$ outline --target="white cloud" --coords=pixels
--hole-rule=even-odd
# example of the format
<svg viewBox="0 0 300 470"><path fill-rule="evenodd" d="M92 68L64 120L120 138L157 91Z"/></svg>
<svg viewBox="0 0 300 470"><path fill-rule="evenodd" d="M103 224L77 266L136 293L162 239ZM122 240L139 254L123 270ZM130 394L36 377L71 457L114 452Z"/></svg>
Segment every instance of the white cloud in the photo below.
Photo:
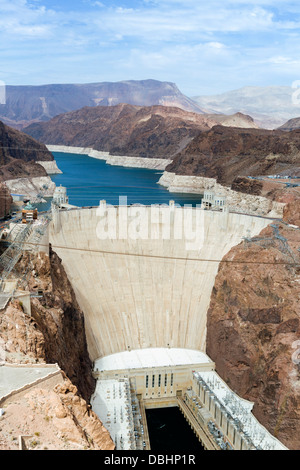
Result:
<svg viewBox="0 0 300 470"><path fill-rule="evenodd" d="M51 73L51 80L58 82L84 81L109 80L113 81L130 78L150 78L165 79L179 83L186 83L186 89L191 90L201 84L208 87L220 81L219 76L231 83L247 84L247 80L253 76L257 80L269 78L270 84L275 78L293 81L300 54L299 29L300 5L296 1L270 0L218 0L155 0L111 2L92 0L75 0L71 2L61 2L55 12L52 0L0 0L0 46L2 61L0 79L5 79L7 83L24 83L49 82Z"/></svg>
<svg viewBox="0 0 300 470"><path fill-rule="evenodd" d="M222 49L223 50L226 46L223 44L219 42L210 42L206 44L208 45L206 46L208 46L213 49L220 50Z"/></svg>
<svg viewBox="0 0 300 470"><path fill-rule="evenodd" d="M273 13L258 7L249 7L241 10L240 8L225 8L224 4L220 4L220 8L216 9L212 8L210 4L197 4L193 9L181 2L181 6L172 9L159 7L150 9L146 11L142 9L124 9L126 8L109 9L98 18L93 19L96 25L107 32L119 30L122 35L130 37L139 37L145 40L155 39L154 34L160 40L171 40L183 34L190 35L199 36L205 32L216 32L261 31L268 30L274 26L273 17Z"/></svg>
<svg viewBox="0 0 300 470"><path fill-rule="evenodd" d="M6 38L8 43L11 37L16 36L15 40L20 40L24 37L49 37L51 30L51 20L55 14L52 10L48 10L43 6L29 4L27 0L14 0L10 1L4 0L0 0L0 34L4 42Z"/></svg>

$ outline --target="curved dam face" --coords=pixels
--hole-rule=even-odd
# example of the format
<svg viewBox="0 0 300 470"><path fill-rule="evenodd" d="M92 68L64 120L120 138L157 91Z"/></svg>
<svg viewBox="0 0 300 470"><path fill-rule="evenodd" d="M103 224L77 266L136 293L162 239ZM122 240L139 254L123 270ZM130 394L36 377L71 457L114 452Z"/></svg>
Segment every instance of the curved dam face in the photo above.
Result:
<svg viewBox="0 0 300 470"><path fill-rule="evenodd" d="M217 212L175 207L171 204L163 207L130 206L108 207L103 201L98 208L54 212L50 230L50 242L62 261L84 315L89 352L92 360L120 352L145 348L184 348L206 352L206 316L220 260L234 246L247 237L256 235L271 222L262 218L225 212Z"/></svg>

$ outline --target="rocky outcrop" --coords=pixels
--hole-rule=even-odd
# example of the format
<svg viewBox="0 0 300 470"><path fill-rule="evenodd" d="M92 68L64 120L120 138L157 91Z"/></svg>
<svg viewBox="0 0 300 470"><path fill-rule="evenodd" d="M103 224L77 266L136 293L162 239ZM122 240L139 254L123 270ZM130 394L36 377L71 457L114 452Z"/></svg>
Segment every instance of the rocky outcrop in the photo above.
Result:
<svg viewBox="0 0 300 470"><path fill-rule="evenodd" d="M116 106L91 108L87 107L55 117L50 122L32 124L23 130L25 132L41 142L51 145L60 145L76 147L88 147L98 151L104 151L114 155L144 158L156 158L171 159L189 143L201 131L211 128L216 122L201 115L185 111L178 108L161 106L141 107L125 104L121 104Z"/></svg>
<svg viewBox="0 0 300 470"><path fill-rule="evenodd" d="M294 197L289 200L286 205L284 211L284 219L288 224L295 225L300 227L300 194L298 197Z"/></svg>
<svg viewBox="0 0 300 470"><path fill-rule="evenodd" d="M0 120L0 163L1 167L9 162L13 159L21 160L25 162L38 161L53 161L53 156L44 145L27 135L10 127L5 125Z"/></svg>
<svg viewBox="0 0 300 470"><path fill-rule="evenodd" d="M46 171L48 175L61 174L62 174L62 172L58 167L56 161L43 161L45 162L38 161L37 164L41 165Z"/></svg>
<svg viewBox="0 0 300 470"><path fill-rule="evenodd" d="M300 397L299 376L300 372L299 349L300 317L299 313L300 279L299 230L296 226L299 222L299 201L286 205L283 222L270 225L257 237L246 240L228 253L221 263L214 287L208 312L207 335L207 353L216 364L217 371L232 389L241 396L255 403L253 412L260 422L290 449L299 449L300 415Z"/></svg>
<svg viewBox="0 0 300 470"><path fill-rule="evenodd" d="M43 382L36 385L28 386L28 390L22 393L17 393L10 399L4 401L4 414L0 419L0 450L20 450L20 437L22 444L22 449L31 450L114 450L115 446L108 432L86 401L80 396L76 387L65 376L64 380L60 379L56 385Z"/></svg>
<svg viewBox="0 0 300 470"><path fill-rule="evenodd" d="M56 186L49 176L45 176L33 177L29 177L25 178L20 178L8 180L5 183L6 186L11 194L22 194L24 197L24 199L30 199L32 203L36 203L43 202L45 197L53 197Z"/></svg>
<svg viewBox="0 0 300 470"><path fill-rule="evenodd" d="M296 177L300 171L299 161L300 157L300 131L295 131L288 134L280 131L270 131L259 129L243 129L215 126L211 129L198 134L186 148L175 156L172 162L167 166L159 182L171 191L180 192L191 192L201 194L207 189L215 191L219 195L226 196L229 209L255 214L281 217L284 205L288 200L292 191L283 185L267 179L263 182L262 177L268 175L286 175Z"/></svg>
<svg viewBox="0 0 300 470"><path fill-rule="evenodd" d="M300 129L300 119L299 117L288 120L285 124L281 125L283 126L278 127L278 130L285 131L289 132L297 129Z"/></svg>
<svg viewBox="0 0 300 470"><path fill-rule="evenodd" d="M47 173L41 165L37 164L33 161L29 162L25 162L21 160L16 159L12 159L10 162L0 168L0 181L5 182L9 180L14 180L20 178L46 177Z"/></svg>
<svg viewBox="0 0 300 470"><path fill-rule="evenodd" d="M10 212L13 200L8 189L5 184L0 184L0 219L2 219L6 217Z"/></svg>
<svg viewBox="0 0 300 470"><path fill-rule="evenodd" d="M31 318L25 312L21 302L15 301L9 304L4 314L0 315L0 336L5 345L6 361L10 363L44 362L49 363L57 363L85 399L89 399L94 390L95 381L92 376L92 367L87 350L83 314L78 305L73 291L60 260L54 252L50 249L50 256L42 252L36 257L32 258L29 254L24 254L17 267L20 277L23 278L24 272L28 273L27 283L24 287L33 293L42 290L43 294L41 298L31 298Z"/></svg>
<svg viewBox="0 0 300 470"><path fill-rule="evenodd" d="M259 128L259 127L251 116L243 114L244 113L237 112L237 113L226 115L228 114L208 114L207 116L216 121L223 126L229 127L246 128L255 128L255 129Z"/></svg>
<svg viewBox="0 0 300 470"><path fill-rule="evenodd" d="M261 195L263 187L263 182L259 180L255 180L243 177L236 177L231 186L231 190L247 194L255 195L257 196Z"/></svg>
<svg viewBox="0 0 300 470"><path fill-rule="evenodd" d="M53 156L46 146L23 133L7 126L0 122L0 182L5 182L9 192L14 193L22 194L27 198L31 199L33 203L43 201L43 197L52 197L55 189L55 185L47 174L60 172L54 160ZM0 206L0 217L3 217L2 213L9 213L10 206L6 196Z"/></svg>
<svg viewBox="0 0 300 470"><path fill-rule="evenodd" d="M253 215L275 217L282 217L285 204L285 201L281 202L262 196L241 191L241 189L245 190L245 187L235 190L217 183L216 179L197 176L179 175L165 171L159 180L159 184L167 188L170 192L181 193L193 193L203 195L204 191L213 191L216 196L222 196L226 198L226 204L230 211L249 214Z"/></svg>
<svg viewBox="0 0 300 470"><path fill-rule="evenodd" d="M17 450L20 436L25 449L46 450L113 450L115 446L108 432L92 409L89 403L95 388L95 380L92 375L92 366L87 349L83 314L79 307L73 290L60 260L51 247L49 254L42 252L36 255L25 251L13 274L19 279L18 288L32 293L30 314L20 299L12 300L0 316L0 346L1 358L5 363L18 365L57 364L61 371L64 380L42 381L32 382L21 392L16 391L12 397L7 397L1 405L5 413L0 419L0 450Z"/></svg>
<svg viewBox="0 0 300 470"><path fill-rule="evenodd" d="M41 177L47 176L46 170L39 164L36 162L53 162L53 156L45 146L34 139L23 133L4 125L0 120L0 181L4 181L16 179L16 178Z"/></svg>
<svg viewBox="0 0 300 470"><path fill-rule="evenodd" d="M177 154L172 163L166 167L166 171L182 175L199 176L216 179L222 185L231 186L237 177L256 176L289 173L293 174L299 172L300 144L300 131L294 131L288 134L280 131L270 131L259 129L246 129L230 128L222 126L215 126L207 132L203 132L194 138L192 142L181 152Z"/></svg>

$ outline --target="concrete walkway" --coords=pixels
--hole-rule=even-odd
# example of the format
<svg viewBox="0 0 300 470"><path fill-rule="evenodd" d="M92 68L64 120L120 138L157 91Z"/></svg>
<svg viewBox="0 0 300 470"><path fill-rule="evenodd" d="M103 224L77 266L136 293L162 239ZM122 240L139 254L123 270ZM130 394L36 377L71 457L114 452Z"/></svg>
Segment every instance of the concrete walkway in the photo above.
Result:
<svg viewBox="0 0 300 470"><path fill-rule="evenodd" d="M0 399L4 397L13 391L16 391L29 384L31 384L38 380L46 377L50 374L57 372L59 370L58 366L54 365L36 365L32 366L22 365L14 366L16 365L0 365Z"/></svg>

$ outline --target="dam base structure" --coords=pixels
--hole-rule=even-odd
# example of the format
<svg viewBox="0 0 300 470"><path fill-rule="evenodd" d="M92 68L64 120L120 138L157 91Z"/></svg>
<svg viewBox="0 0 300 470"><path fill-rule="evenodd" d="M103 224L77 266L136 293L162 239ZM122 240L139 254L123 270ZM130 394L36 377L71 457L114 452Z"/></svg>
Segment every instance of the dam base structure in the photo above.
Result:
<svg viewBox="0 0 300 470"><path fill-rule="evenodd" d="M97 379L97 386L92 401L93 408L110 431L118 449L134 449L149 448L144 409L151 407L179 406L206 449L283 448L251 415L252 404L236 397L217 375L214 364L206 354L206 320L211 294L220 262L232 247L242 242L244 238L256 236L270 223L269 219L224 211L210 211L189 207L177 207L171 200L169 205L155 206L109 206L102 200L98 208L63 211L54 210L49 235L51 244L61 259L85 318L86 335L89 353L94 365L94 375ZM235 410L240 410L240 416L230 408L235 399L237 404Z"/></svg>

